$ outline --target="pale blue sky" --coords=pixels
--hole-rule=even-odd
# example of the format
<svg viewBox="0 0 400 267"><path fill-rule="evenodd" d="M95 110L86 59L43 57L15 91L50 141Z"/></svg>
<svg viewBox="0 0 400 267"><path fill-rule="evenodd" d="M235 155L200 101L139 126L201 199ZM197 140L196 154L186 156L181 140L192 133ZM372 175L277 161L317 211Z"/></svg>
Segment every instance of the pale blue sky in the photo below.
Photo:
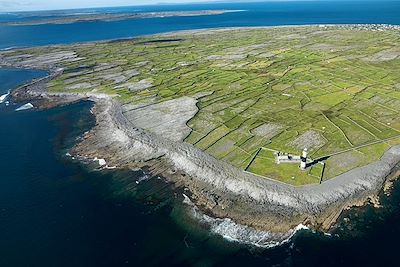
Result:
<svg viewBox="0 0 400 267"><path fill-rule="evenodd" d="M173 3L196 2L203 2L206 0L0 0L0 11L11 11L34 10L64 9L81 8L98 7L121 6L144 5L150 4L165 3Z"/></svg>

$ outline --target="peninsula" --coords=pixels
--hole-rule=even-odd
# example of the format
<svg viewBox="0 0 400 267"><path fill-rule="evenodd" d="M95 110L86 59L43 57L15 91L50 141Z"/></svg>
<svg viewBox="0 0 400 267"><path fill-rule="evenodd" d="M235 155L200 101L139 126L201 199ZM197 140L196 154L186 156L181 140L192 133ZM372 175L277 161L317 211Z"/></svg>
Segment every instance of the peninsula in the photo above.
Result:
<svg viewBox="0 0 400 267"><path fill-rule="evenodd" d="M97 125L69 152L73 156L102 159L101 165L122 168L146 167L151 174L162 176L177 186L186 188L187 194L193 203L206 213L219 218L230 218L237 223L276 233L286 233L301 223L317 229L328 230L345 208L375 199L400 161L400 66L399 27L383 25L320 25L314 26L214 29L177 32L117 41L17 49L0 52L0 65L49 70L49 76L34 81L13 91L12 96L16 101L29 100L35 105L45 107L88 99L94 101L93 112ZM299 169L300 155L307 148L306 164ZM287 162L292 157L296 163Z"/></svg>
<svg viewBox="0 0 400 267"><path fill-rule="evenodd" d="M170 17L196 16L219 15L226 13L239 12L244 10L200 10L198 11L176 11L154 12L113 13L103 13L99 14L95 13L89 14L77 14L58 16L44 17L14 21L4 22L0 23L0 24L12 26L27 26L32 25L55 24L68 24L80 22L110 21L115 21L131 19L159 18Z"/></svg>

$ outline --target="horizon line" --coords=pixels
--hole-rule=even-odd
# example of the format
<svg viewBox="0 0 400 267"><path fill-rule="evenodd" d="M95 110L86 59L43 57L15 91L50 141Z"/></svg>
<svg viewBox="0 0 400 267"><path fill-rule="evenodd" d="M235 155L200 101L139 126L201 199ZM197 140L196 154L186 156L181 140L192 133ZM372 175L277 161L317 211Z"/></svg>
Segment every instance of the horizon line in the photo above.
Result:
<svg viewBox="0 0 400 267"><path fill-rule="evenodd" d="M185 5L208 4L224 4L235 3L240 4L240 3L244 4L248 3L279 2L312 2L333 1L331 2L338 1L343 2L374 1L382 1L380 0L230 0L232 1L227 0L213 1L208 0L202 1L193 1L189 0L186 2L176 2L178 3L170 2L164 2L166 3L161 2L150 4L140 4L114 5L116 6L110 5L96 5L89 7L64 8L34 9L27 10L23 9L17 10L4 11L0 9L0 14L6 14L32 12L43 12L60 11L81 10L85 10L105 8L112 8L135 7L162 6L175 5ZM397 0L383 0L386 1L399 1Z"/></svg>

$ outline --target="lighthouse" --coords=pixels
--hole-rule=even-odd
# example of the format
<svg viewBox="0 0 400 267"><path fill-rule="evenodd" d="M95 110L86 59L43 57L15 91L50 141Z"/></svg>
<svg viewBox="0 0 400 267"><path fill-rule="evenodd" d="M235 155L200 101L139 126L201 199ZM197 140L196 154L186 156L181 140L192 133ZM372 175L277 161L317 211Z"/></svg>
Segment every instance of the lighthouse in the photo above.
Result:
<svg viewBox="0 0 400 267"><path fill-rule="evenodd" d="M300 165L300 169L303 170L307 169L306 168L307 162L307 154L308 156L307 148L305 148L302 153Z"/></svg>

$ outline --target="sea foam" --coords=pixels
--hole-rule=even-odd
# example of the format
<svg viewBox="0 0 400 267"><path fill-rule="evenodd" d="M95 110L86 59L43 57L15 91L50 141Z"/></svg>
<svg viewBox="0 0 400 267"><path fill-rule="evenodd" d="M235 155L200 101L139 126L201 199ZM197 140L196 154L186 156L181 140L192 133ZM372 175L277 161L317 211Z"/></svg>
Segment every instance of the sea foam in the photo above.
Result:
<svg viewBox="0 0 400 267"><path fill-rule="evenodd" d="M6 100L10 93L9 92L0 96L0 103L2 103Z"/></svg>
<svg viewBox="0 0 400 267"><path fill-rule="evenodd" d="M201 212L192 202L188 196L184 195L184 203L191 207L191 215L196 219L207 225L212 233L217 234L229 241L242 243L262 248L269 248L281 245L288 242L299 230L306 230L310 229L306 225L301 224L284 234L270 232L257 230L251 227L235 223L231 218L213 218Z"/></svg>
<svg viewBox="0 0 400 267"><path fill-rule="evenodd" d="M34 108L33 104L29 103L28 103L26 104L25 104L16 109L15 111L21 111L30 109Z"/></svg>
<svg viewBox="0 0 400 267"><path fill-rule="evenodd" d="M92 160L96 162L97 160L99 167L108 166L106 165L107 163L105 160L105 159L95 157L95 158Z"/></svg>

